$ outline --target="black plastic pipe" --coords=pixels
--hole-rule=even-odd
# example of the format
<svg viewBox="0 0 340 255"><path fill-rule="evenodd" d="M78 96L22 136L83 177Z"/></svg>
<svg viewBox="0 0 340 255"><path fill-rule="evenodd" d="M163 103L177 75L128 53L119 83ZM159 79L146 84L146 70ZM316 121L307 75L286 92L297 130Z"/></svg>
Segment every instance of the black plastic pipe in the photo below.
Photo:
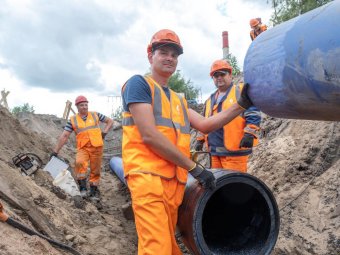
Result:
<svg viewBox="0 0 340 255"><path fill-rule="evenodd" d="M238 255L269 255L275 245L278 236L280 223L278 206L272 193L268 187L261 181L257 178L251 175L222 169L213 169L212 171L217 181L217 186L213 191L204 189L189 173L183 201L178 213L178 227L183 242L192 254L199 255L219 254ZM110 160L110 169L118 176L120 180L124 179L124 174L121 160Z"/></svg>
<svg viewBox="0 0 340 255"><path fill-rule="evenodd" d="M46 240L51 244L56 246L75 255L82 255L78 251L69 246L54 240L31 229L19 222L9 217L8 217L6 221L5 222L10 225L32 236L32 235L36 235Z"/></svg>
<svg viewBox="0 0 340 255"><path fill-rule="evenodd" d="M217 169L212 171L217 181L217 187L213 191L204 189L195 179L189 178L186 188L183 203L179 209L178 226L180 232L184 243L191 253L197 255L221 254L236 255L255 255L270 254L274 247L278 236L280 223L278 206L272 193L264 183L252 175L226 170Z"/></svg>

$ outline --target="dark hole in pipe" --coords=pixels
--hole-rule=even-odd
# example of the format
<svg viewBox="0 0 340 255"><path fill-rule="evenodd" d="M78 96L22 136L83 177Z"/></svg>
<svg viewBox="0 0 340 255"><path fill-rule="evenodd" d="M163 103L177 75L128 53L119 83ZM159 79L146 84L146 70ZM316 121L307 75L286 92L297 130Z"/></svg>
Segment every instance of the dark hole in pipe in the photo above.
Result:
<svg viewBox="0 0 340 255"><path fill-rule="evenodd" d="M222 187L214 193L208 202L203 212L202 225L202 230L205 242L213 254L226 254L230 255L251 254L260 254L270 232L270 210L263 196L256 188L244 183L232 183Z"/></svg>

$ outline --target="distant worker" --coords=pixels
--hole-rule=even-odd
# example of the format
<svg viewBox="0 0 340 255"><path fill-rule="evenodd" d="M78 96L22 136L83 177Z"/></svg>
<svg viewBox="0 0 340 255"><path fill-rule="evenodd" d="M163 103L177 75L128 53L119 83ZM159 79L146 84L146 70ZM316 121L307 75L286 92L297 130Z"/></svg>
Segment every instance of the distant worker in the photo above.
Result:
<svg viewBox="0 0 340 255"><path fill-rule="evenodd" d="M100 113L88 111L88 100L83 96L78 96L75 101L75 104L79 113L71 117L64 128L63 132L59 138L57 143L51 156L57 156L60 150L67 141L71 133L75 130L77 147L75 170L75 174L79 187L82 198L87 196L87 174L88 162L90 162L90 174L89 179L90 189L89 198L94 201L100 201L100 193L98 187L100 181L101 167L103 151L103 140L113 124L113 120ZM102 132L99 123L103 122L106 124Z"/></svg>
<svg viewBox="0 0 340 255"><path fill-rule="evenodd" d="M242 172L247 172L247 164L249 155L252 153L252 148L258 141L258 135L261 118L260 113L255 106L252 106L223 127L204 136L202 134L197 137L196 151L202 150L205 140L208 149L211 154L211 162L212 168L220 168L234 170ZM204 114L205 117L210 117L228 109L235 103L243 87L242 83L235 85L232 81L232 66L225 60L215 60L211 67L210 74L217 89L209 98L205 103Z"/></svg>
<svg viewBox="0 0 340 255"><path fill-rule="evenodd" d="M176 255L181 253L175 238L175 232L177 221L178 207L182 203L188 171L204 187L208 189L215 189L215 179L212 173L203 167L198 165L190 159L190 126L203 132L210 132L221 127L240 114L252 104L246 93L247 89L243 90L237 104L233 104L227 111L223 111L219 114L207 119L191 109L188 109L186 100L168 87L169 78L176 70L179 55L184 52L179 38L175 32L167 29L163 29L154 34L147 48L147 54L151 69L151 74L146 76L134 75L125 83L122 89L123 106L124 110L123 117L123 145L122 150L124 173L131 195L138 238L138 255Z"/></svg>
<svg viewBox="0 0 340 255"><path fill-rule="evenodd" d="M250 26L252 30L250 32L250 36L252 41L260 34L265 31L267 30L267 26L263 24L262 25L261 18L255 18L250 20Z"/></svg>

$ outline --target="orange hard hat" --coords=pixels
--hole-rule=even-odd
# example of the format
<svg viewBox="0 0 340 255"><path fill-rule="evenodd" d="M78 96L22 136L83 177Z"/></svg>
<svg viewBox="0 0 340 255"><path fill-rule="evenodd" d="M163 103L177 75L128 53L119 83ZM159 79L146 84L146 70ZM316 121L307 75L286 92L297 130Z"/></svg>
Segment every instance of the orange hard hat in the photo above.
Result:
<svg viewBox="0 0 340 255"><path fill-rule="evenodd" d="M180 40L178 36L174 31L167 29L162 29L154 34L152 37L150 42L147 48L147 53L151 53L152 52L156 49L161 46L167 45L171 45L175 47L180 55L181 54L183 53L183 48L180 42Z"/></svg>
<svg viewBox="0 0 340 255"><path fill-rule="evenodd" d="M77 97L75 101L75 105L78 105L79 103L86 102L88 103L88 101L86 97L81 95Z"/></svg>
<svg viewBox="0 0 340 255"><path fill-rule="evenodd" d="M222 71L229 71L230 75L232 72L232 68L230 64L225 60L218 60L214 61L211 67L210 74L211 78L213 76L215 72Z"/></svg>
<svg viewBox="0 0 340 255"><path fill-rule="evenodd" d="M259 23L259 19L251 19L249 23L251 28L252 27L253 27L258 25Z"/></svg>

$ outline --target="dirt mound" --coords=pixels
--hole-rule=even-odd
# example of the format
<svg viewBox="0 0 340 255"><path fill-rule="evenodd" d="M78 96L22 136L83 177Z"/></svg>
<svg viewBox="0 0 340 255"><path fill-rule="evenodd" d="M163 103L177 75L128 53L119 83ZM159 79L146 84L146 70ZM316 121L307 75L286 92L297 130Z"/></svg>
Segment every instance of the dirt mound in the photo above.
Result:
<svg viewBox="0 0 340 255"><path fill-rule="evenodd" d="M280 210L281 224L279 239L273 254L340 254L339 245L340 241L339 220L340 211L339 196L340 181L339 177L340 163L340 122L289 120L277 119L265 116L261 125L263 130L261 142L254 152L252 156L249 172L264 181L272 190L276 198Z"/></svg>
<svg viewBox="0 0 340 255"><path fill-rule="evenodd" d="M133 254L136 249L136 236L133 222L125 219L120 209L122 205L126 203L128 199L126 192L116 178L109 173L107 169L103 169L103 179L101 187L103 206L99 209L88 201L83 202L82 208L77 208L73 199L62 191L53 186L51 176L43 170L39 170L32 176L23 176L18 168L14 166L11 159L15 154L29 152L37 154L46 163L58 137L62 131L63 121L53 116L43 115L26 114L15 118L6 110L0 106L0 116L1 120L0 131L0 183L0 198L6 208L6 212L10 217L51 238L74 247L83 254ZM0 254L12 255L17 254L27 255L32 254L69 254L52 246L48 242L37 237L30 236L6 224L0 223L1 248ZM74 151L66 146L61 154L73 161Z"/></svg>
<svg viewBox="0 0 340 255"><path fill-rule="evenodd" d="M72 246L83 254L124 254L129 255L137 253L137 241L134 223L124 218L120 207L130 200L126 189L117 178L108 172L108 161L112 156L121 154L121 129L119 125L107 135L104 153L103 175L100 188L102 196L102 208L98 208L86 200L80 208L76 207L75 201L69 196L52 185L52 178L48 173L39 170L33 177L22 176L10 159L19 152L31 152L37 154L44 162L48 161L49 154L61 132L65 121L50 115L23 114L15 118L6 110L0 106L0 170L0 198L10 216L32 228L59 241ZM264 181L274 193L280 209L281 221L280 235L272 255L295 254L328 255L340 254L339 216L340 212L339 198L340 142L340 122L285 120L264 116L262 124L262 138L250 161L249 172ZM57 249L41 238L30 236L6 224L0 223L0 235L2 239L0 246L0 254L12 255L45 254L69 254L61 250ZM71 140L60 154L69 160L72 166L74 159L74 140ZM192 131L192 146L197 132ZM202 106L197 106L197 110L201 110Z"/></svg>

